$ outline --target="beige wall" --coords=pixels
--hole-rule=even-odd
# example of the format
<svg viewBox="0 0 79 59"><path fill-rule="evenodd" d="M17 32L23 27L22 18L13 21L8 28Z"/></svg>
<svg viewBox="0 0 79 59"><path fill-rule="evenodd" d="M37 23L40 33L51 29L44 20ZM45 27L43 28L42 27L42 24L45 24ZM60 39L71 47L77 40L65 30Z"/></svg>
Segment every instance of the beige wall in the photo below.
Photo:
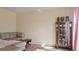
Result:
<svg viewBox="0 0 79 59"><path fill-rule="evenodd" d="M55 43L55 36L56 38L55 33L55 27L56 17L59 16L70 16L71 19L73 15L73 8L58 8L56 9L48 10L39 12L35 11L36 12L26 12L18 13L16 14L17 18L16 16L17 22L17 31L20 31L25 32L27 38L31 38L32 39L32 43L37 43L41 44L46 43L47 44L54 45Z"/></svg>
<svg viewBox="0 0 79 59"><path fill-rule="evenodd" d="M0 9L0 32L15 32L16 30L16 13L14 13L8 10L1 8Z"/></svg>
<svg viewBox="0 0 79 59"><path fill-rule="evenodd" d="M59 16L70 16L71 20L73 16L73 8L60 8L49 10L37 12L38 11L31 12L27 12L15 13L5 9L1 8L0 9L0 32L15 32L16 31L25 32L26 36L25 34L26 38L31 38L32 39L32 43L43 44L44 43L52 45L56 44L55 43L55 36L56 38L55 33L55 27L56 17Z"/></svg>

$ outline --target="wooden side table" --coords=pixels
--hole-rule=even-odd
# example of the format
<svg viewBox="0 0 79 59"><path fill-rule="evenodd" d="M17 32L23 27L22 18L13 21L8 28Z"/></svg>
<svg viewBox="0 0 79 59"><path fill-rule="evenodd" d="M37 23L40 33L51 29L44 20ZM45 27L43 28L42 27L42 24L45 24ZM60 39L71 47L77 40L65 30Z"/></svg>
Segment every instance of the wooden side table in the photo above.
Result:
<svg viewBox="0 0 79 59"><path fill-rule="evenodd" d="M26 44L25 48L28 48L30 46L32 45L30 43L28 43L32 41L32 39L26 39Z"/></svg>
<svg viewBox="0 0 79 59"><path fill-rule="evenodd" d="M24 39L19 41L22 41L26 42L25 49L29 47L30 46L32 45L28 42L31 42L33 40L31 39Z"/></svg>

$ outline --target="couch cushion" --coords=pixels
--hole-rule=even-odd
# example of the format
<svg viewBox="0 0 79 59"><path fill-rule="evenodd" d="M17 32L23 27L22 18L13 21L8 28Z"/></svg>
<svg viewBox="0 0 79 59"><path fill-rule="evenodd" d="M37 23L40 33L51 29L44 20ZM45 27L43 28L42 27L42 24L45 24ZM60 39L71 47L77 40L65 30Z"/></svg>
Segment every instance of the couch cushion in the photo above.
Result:
<svg viewBox="0 0 79 59"><path fill-rule="evenodd" d="M16 38L16 32L12 32L10 33L9 34L9 38Z"/></svg>
<svg viewBox="0 0 79 59"><path fill-rule="evenodd" d="M6 32L4 33L0 33L0 37L1 39L10 40L10 39L13 40L21 40L23 37L23 33L21 32Z"/></svg>
<svg viewBox="0 0 79 59"><path fill-rule="evenodd" d="M9 38L9 34L7 33L1 33L1 39L4 39Z"/></svg>

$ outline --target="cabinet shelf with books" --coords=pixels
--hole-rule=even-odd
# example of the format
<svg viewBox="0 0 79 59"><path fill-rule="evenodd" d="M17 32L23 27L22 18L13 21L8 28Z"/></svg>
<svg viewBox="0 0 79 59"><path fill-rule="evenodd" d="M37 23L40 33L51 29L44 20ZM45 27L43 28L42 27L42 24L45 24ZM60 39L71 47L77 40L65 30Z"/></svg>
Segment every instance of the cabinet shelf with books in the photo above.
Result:
<svg viewBox="0 0 79 59"><path fill-rule="evenodd" d="M67 48L71 48L71 41L70 43L71 37L70 39L71 35L70 31L71 33L70 29L71 30L70 26L71 22L69 18L69 16L65 16L67 17L57 17L57 20L55 24L56 32L56 47L58 48L63 47Z"/></svg>

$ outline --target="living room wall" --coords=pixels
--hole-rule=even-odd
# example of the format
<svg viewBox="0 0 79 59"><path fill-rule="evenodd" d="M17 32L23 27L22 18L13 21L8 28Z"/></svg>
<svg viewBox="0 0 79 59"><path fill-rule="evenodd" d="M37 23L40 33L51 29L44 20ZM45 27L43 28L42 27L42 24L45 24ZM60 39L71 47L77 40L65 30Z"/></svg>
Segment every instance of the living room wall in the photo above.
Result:
<svg viewBox="0 0 79 59"><path fill-rule="evenodd" d="M15 13L4 8L0 8L0 32L15 32L16 30L16 13Z"/></svg>
<svg viewBox="0 0 79 59"><path fill-rule="evenodd" d="M32 43L37 44L43 44L43 43L51 45L55 45L55 40L56 40L55 36L56 38L55 29L55 24L57 16L69 16L71 20L73 16L73 8L58 8L54 9L54 8L50 10L39 11L27 12L22 12L16 13L16 18L17 26L16 30L17 29L16 31L23 32L25 33L26 38L28 38L32 39Z"/></svg>

